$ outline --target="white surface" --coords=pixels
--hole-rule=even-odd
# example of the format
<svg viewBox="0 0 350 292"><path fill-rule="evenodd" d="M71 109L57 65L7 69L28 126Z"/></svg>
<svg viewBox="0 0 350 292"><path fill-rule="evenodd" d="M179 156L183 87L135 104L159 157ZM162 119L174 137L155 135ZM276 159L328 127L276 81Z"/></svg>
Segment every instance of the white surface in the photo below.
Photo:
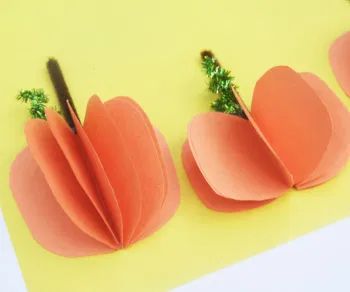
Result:
<svg viewBox="0 0 350 292"><path fill-rule="evenodd" d="M265 292L346 292L350 292L350 219L347 219L304 236L288 243L201 278L181 287L173 290L173 292L203 291L219 291L250 292L254 291Z"/></svg>
<svg viewBox="0 0 350 292"><path fill-rule="evenodd" d="M19 266L9 237L5 223L0 208L0 292L22 292L26 291L25 285L23 280Z"/></svg>

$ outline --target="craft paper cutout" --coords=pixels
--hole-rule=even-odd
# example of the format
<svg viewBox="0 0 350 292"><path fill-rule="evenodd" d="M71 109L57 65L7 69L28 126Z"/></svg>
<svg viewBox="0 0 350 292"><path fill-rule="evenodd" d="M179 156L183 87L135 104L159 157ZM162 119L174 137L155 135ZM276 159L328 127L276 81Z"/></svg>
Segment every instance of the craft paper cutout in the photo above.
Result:
<svg viewBox="0 0 350 292"><path fill-rule="evenodd" d="M45 248L60 255L73 257L91 255L109 252L123 248L151 234L163 225L175 212L179 203L179 186L170 152L163 136L154 128L141 108L128 97L119 97L103 103L95 96L89 100L84 126L80 124L72 109L71 113L77 133L73 133L61 116L50 109L46 110L47 121L43 120L33 119L28 122L25 129L28 145L16 158L11 168L10 183L13 194L24 219L36 240Z"/></svg>
<svg viewBox="0 0 350 292"><path fill-rule="evenodd" d="M347 32L341 36L337 39L335 41L331 46L329 52L329 59L334 73L340 85L346 94L350 97L350 32Z"/></svg>
<svg viewBox="0 0 350 292"><path fill-rule="evenodd" d="M280 66L269 69L258 81L254 90L251 113L247 108L240 96L235 92L238 101L245 112L248 120L229 114L214 112L197 115L190 123L188 129L188 141L184 144L182 156L185 169L192 185L202 202L209 208L224 212L239 211L254 208L270 202L281 195L291 187L299 189L313 187L334 177L344 166L350 154L350 114L324 82L311 73L298 73L286 66Z"/></svg>

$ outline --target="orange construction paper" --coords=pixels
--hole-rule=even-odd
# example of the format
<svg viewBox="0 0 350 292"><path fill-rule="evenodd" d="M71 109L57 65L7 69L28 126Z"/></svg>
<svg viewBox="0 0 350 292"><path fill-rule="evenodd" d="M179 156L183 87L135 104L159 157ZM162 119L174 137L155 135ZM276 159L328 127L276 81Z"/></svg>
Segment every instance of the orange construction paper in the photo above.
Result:
<svg viewBox="0 0 350 292"><path fill-rule="evenodd" d="M188 131L188 140L183 147L183 162L190 181L199 197L208 208L226 212L243 210L256 207L259 202L266 203L280 196L290 187L303 188L315 186L328 180L336 175L346 163L350 154L350 114L324 82L310 73L298 73L286 66L277 66L266 72L258 81L254 90L251 113L247 108L239 94L235 92L237 99L247 116L248 120L235 116L222 113L210 113L198 115L191 121Z"/></svg>
<svg viewBox="0 0 350 292"><path fill-rule="evenodd" d="M230 199L217 195L208 184L197 165L190 148L188 141L186 141L183 147L182 156L184 167L189 177L191 183L198 196L205 206L211 209L222 212L242 211L258 207L263 205L272 201L273 200L257 201L241 201Z"/></svg>
<svg viewBox="0 0 350 292"><path fill-rule="evenodd" d="M11 168L10 185L15 199L25 221L35 240L49 251L61 255L69 257L73 257L111 252L112 249L89 236L85 233L73 223L56 200L41 170L36 162L33 158L28 147L19 154L13 163Z"/></svg>
<svg viewBox="0 0 350 292"><path fill-rule="evenodd" d="M179 188L174 166L164 138L156 132L147 117L139 106L129 98L116 98L104 105L97 97L92 97L89 103L84 126L81 126L76 116L71 113L78 133L73 133L58 114L52 111L47 110L47 120L31 120L27 123L26 132L29 148L19 154L12 166L10 177L11 187L20 210L33 235L41 245L53 252L66 256L78 256L102 253L118 249L143 238L160 228L174 213L179 203Z"/></svg>
<svg viewBox="0 0 350 292"><path fill-rule="evenodd" d="M167 222L175 212L180 202L180 196L176 195L180 193L180 188L178 180L174 163L173 163L171 155L165 139L161 133L157 130L155 130L160 149L164 163L167 180L167 188L164 201L163 201L161 209L159 213L155 214L152 219L147 226L139 236L133 239L133 241L139 240L149 235L155 231Z"/></svg>
<svg viewBox="0 0 350 292"><path fill-rule="evenodd" d="M275 151L291 174L295 184L299 183L315 169L327 148L332 132L332 124L329 113L325 105L316 93L301 77L298 73L288 67L280 66L271 69L264 74L256 84L253 95L251 114L253 118L265 136L268 142Z"/></svg>
<svg viewBox="0 0 350 292"><path fill-rule="evenodd" d="M142 193L139 184L139 180L134 165L130 159L132 148L122 137L118 128L114 126L109 114L106 110L104 104L96 97L92 97L89 102L87 108L87 112L83 127L85 132L97 154L107 175L108 179L113 187L115 198L119 206L123 223L123 242L129 243L132 236L139 222L141 215L141 203ZM110 133L114 133L112 136Z"/></svg>
<svg viewBox="0 0 350 292"><path fill-rule="evenodd" d="M265 136L252 116L251 113L246 105L238 92L233 88L232 89L236 97L238 102L242 108L247 118L255 129L258 134L260 137L264 142L271 152L280 166L286 181L291 185L295 184L294 183L293 177L291 173L288 170L284 163L270 144L267 140Z"/></svg>
<svg viewBox="0 0 350 292"><path fill-rule="evenodd" d="M334 73L340 85L346 94L350 97L350 32L347 32L341 36L337 39L335 41L331 46L329 52L329 59Z"/></svg>
<svg viewBox="0 0 350 292"><path fill-rule="evenodd" d="M115 233L118 237L119 242L122 246L123 240L123 222L121 213L119 205L116 199L114 190L108 178L101 162L87 135L83 129L78 118L76 117L74 112L68 103L72 119L81 142L83 150L87 156L87 160L89 160L91 169L95 176L96 180L96 185L99 187L101 196L100 198L103 203L105 207L106 212L108 212L111 219L113 225L113 229Z"/></svg>
<svg viewBox="0 0 350 292"><path fill-rule="evenodd" d="M266 145L257 133L249 121L235 116L222 113L212 112L200 115L194 118L189 126L188 135L189 144L194 158L202 174L214 192L223 197L240 201L253 200L260 201L275 198L281 195L281 193L292 186L284 177L280 167L275 158Z"/></svg>
<svg viewBox="0 0 350 292"><path fill-rule="evenodd" d="M106 227L106 225L76 179L70 167L54 137L46 121L36 119L32 119L27 123L25 131L27 138L28 146L33 156L43 173L46 180L52 191L52 193L67 215L80 229L95 239L104 243L113 248L116 244L113 239L112 235Z"/></svg>
<svg viewBox="0 0 350 292"><path fill-rule="evenodd" d="M318 95L326 106L330 114L333 125L333 129L331 139L328 145L327 149L317 167L307 179L306 181L299 185L296 185L297 188L305 188L320 184L334 177L345 165L350 153L350 113L326 84L325 82L315 75L311 73L301 73L301 77L309 84Z"/></svg>
<svg viewBox="0 0 350 292"><path fill-rule="evenodd" d="M53 110L47 109L46 112L47 121L51 131L65 156L76 178L93 205L109 229L111 229L112 225L104 214L106 211L104 208L103 203L99 198L99 191L94 176L86 159L83 151L81 151L81 143L77 135L72 135L72 131L62 117ZM111 234L113 235L113 230L110 230Z"/></svg>
<svg viewBox="0 0 350 292"><path fill-rule="evenodd" d="M151 221L153 217L158 215L161 210L166 195L168 179L166 175L166 171L164 162L154 128L145 114L137 104L129 98L125 97L121 97L117 99L112 99L105 103L106 110L109 114L113 124L118 130L123 140L129 148L129 157L134 168L135 173L139 183L140 192L149 194L141 197L141 217L132 237L138 237Z"/></svg>

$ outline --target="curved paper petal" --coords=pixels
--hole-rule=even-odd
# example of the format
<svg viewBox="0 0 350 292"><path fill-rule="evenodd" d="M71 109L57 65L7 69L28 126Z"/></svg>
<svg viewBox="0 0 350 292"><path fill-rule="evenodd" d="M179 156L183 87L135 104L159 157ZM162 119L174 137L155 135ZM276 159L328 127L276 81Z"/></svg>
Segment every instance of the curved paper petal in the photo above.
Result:
<svg viewBox="0 0 350 292"><path fill-rule="evenodd" d="M291 186L290 182L286 181L283 170L274 156L252 126L249 121L236 116L220 113L213 112L196 116L189 125L189 142L192 153L200 171L211 188L216 194L231 199L244 201L249 200L260 201L275 198L279 196Z"/></svg>
<svg viewBox="0 0 350 292"><path fill-rule="evenodd" d="M188 141L186 141L183 147L182 156L183 164L189 180L196 193L205 206L211 209L222 212L235 212L242 211L259 207L268 203L273 200L257 201L239 201L223 197L216 194L206 181L200 171L192 154Z"/></svg>
<svg viewBox="0 0 350 292"><path fill-rule="evenodd" d="M39 166L54 196L62 208L73 222L83 231L95 239L100 241L113 248L116 248L116 243L113 238L107 227L81 187L75 177L69 165L50 130L46 121L34 119L27 122L25 131L27 138L29 148L35 160Z"/></svg>
<svg viewBox="0 0 350 292"><path fill-rule="evenodd" d="M133 238L137 238L149 223L160 211L164 202L165 196L167 189L167 180L165 167L162 156L153 127L142 109L133 101L129 98L125 97L121 97L110 100L105 103L105 107L110 116L113 121L115 127L119 132L122 140L128 148L129 157L135 170L136 175L140 184L142 203L141 217L138 226L134 233ZM129 204L133 203L129 196ZM125 183L129 183L127 180Z"/></svg>
<svg viewBox="0 0 350 292"><path fill-rule="evenodd" d="M91 201L113 236L114 236L113 231L110 226L114 225L109 223L109 219L105 215L106 211L101 201L101 196L97 187L98 186L95 180L93 173L91 172L90 165L80 141L79 136L74 134L68 125L58 113L47 108L46 113L47 121L51 131L71 168L77 180ZM114 237L116 241L118 240Z"/></svg>
<svg viewBox="0 0 350 292"><path fill-rule="evenodd" d="M330 141L332 133L332 125L330 116L325 105L310 86L302 79L300 75L288 67L280 66L271 69L263 75L257 83L254 91L252 107L251 113L253 118L266 138L268 142L275 151L289 171L293 176L295 184L300 183L314 171L324 154Z"/></svg>
<svg viewBox="0 0 350 292"><path fill-rule="evenodd" d="M101 162L115 193L116 198L120 207L123 223L123 245L127 245L131 239L141 216L141 209L142 193L137 172L131 158L133 154L131 145L127 144L121 135L119 130L114 124L105 108L104 104L96 96L91 98L88 104L86 116L83 127L97 154Z"/></svg>
<svg viewBox="0 0 350 292"><path fill-rule="evenodd" d="M15 199L24 219L30 230L34 238L45 248L50 251L63 256L71 257L84 256L110 252L112 249L90 237L78 228L69 218L57 202L50 189L39 167L33 158L28 148L26 148L17 156L11 167L10 180L10 185Z"/></svg>
<svg viewBox="0 0 350 292"><path fill-rule="evenodd" d="M261 130L252 116L246 105L243 100L239 93L232 86L232 89L237 100L246 115L248 119L251 123L260 137L265 143L280 165L280 166L283 171L285 179L288 183L288 184L293 185L294 183L293 177L289 171L288 170L284 163L281 159L277 154L276 152L269 143L264 134Z"/></svg>
<svg viewBox="0 0 350 292"><path fill-rule="evenodd" d="M108 178L100 160L92 144L75 114L70 105L68 104L71 116L81 142L91 166L91 168L95 175L97 183L100 189L101 199L108 211L108 217L112 220L114 229L119 240L119 242L123 244L123 221L120 208L117 199L116 201L115 193Z"/></svg>
<svg viewBox="0 0 350 292"><path fill-rule="evenodd" d="M350 113L326 84L318 77L311 73L302 73L301 76L314 90L319 97L326 105L331 117L333 125L333 130L330 142L327 149L318 166L302 185L297 185L297 188L307 188L324 182L335 176L344 166L349 158L350 152Z"/></svg>
<svg viewBox="0 0 350 292"><path fill-rule="evenodd" d="M134 242L142 239L154 232L167 222L174 214L180 202L180 188L177 176L175 167L171 156L170 151L165 139L161 133L155 129L157 135L157 139L161 149L162 153L162 157L165 164L166 170L166 174L168 182L167 184L168 188L166 194L162 207L159 214L155 216L145 229L139 238L135 238Z"/></svg>
<svg viewBox="0 0 350 292"><path fill-rule="evenodd" d="M334 73L340 85L346 94L350 97L350 32L346 32L346 33L339 37L331 46L329 51L329 55L330 63L332 67Z"/></svg>

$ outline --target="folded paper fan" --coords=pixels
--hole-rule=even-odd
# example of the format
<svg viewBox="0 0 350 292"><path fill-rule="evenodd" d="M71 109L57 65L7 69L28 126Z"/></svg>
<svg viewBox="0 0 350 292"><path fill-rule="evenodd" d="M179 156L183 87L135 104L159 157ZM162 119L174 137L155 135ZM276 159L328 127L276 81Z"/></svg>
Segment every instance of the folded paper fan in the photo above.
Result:
<svg viewBox="0 0 350 292"><path fill-rule="evenodd" d="M346 94L350 97L350 32L347 32L341 36L334 41L330 48L329 53L329 59L334 73L340 85Z"/></svg>
<svg viewBox="0 0 350 292"><path fill-rule="evenodd" d="M25 129L28 145L17 157L11 168L10 183L13 194L26 223L36 240L45 248L55 253L65 256L84 256L109 252L123 248L151 234L163 225L174 213L179 203L179 186L170 152L162 135L154 129L144 112L134 101L126 97L121 97L102 103L98 97L94 96L89 101L85 120L82 126L72 109L71 113L76 133L72 131L60 115L50 109L46 109L47 120L32 119L27 124Z"/></svg>
<svg viewBox="0 0 350 292"><path fill-rule="evenodd" d="M183 147L183 163L191 184L200 198L207 207L219 211L228 212L244 210L261 206L280 196L291 187L302 189L318 185L335 176L345 164L350 154L350 114L324 82L311 73L298 73L288 67L280 66L271 69L263 75L257 83L254 91L251 111L250 113L236 91L235 94L248 119L223 113L213 112L197 115L190 123L188 129L188 138Z"/></svg>

